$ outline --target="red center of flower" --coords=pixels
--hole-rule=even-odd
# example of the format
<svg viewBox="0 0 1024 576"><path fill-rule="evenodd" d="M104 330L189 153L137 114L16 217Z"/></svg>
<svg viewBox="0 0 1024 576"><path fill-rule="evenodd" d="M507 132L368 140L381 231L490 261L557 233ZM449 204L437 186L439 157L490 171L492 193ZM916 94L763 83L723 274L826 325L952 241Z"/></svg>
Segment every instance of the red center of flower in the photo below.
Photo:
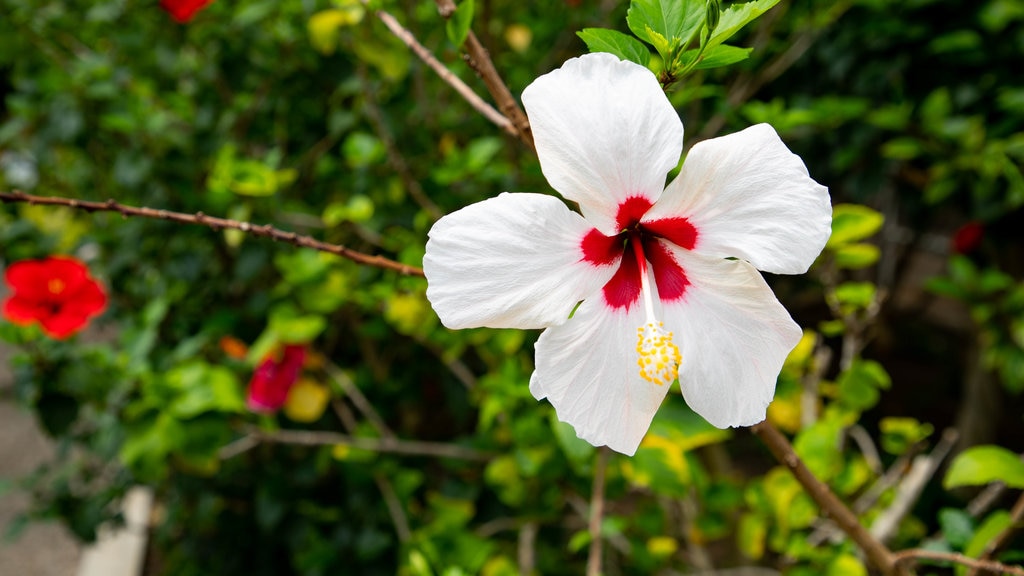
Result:
<svg viewBox="0 0 1024 576"><path fill-rule="evenodd" d="M653 204L645 198L633 195L619 205L616 220L617 229L621 231L613 236L606 236L596 229L591 230L582 240L581 245L584 261L597 265L607 265L619 260L619 267L612 278L602 289L606 303L613 308L629 308L639 300L641 292L641 276L644 265L637 258L642 258L649 262L652 268L660 299L665 302L681 299L690 283L684 271L667 246L666 241L689 251L695 246L698 234L696 229L685 217L674 217L641 222L642 218Z"/></svg>

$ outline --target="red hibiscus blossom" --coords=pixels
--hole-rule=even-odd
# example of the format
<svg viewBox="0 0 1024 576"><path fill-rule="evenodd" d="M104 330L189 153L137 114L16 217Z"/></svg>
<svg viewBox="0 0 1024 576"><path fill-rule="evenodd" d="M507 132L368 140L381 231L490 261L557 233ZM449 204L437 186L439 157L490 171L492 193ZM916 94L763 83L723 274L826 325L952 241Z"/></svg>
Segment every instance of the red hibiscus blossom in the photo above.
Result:
<svg viewBox="0 0 1024 576"><path fill-rule="evenodd" d="M192 19L196 13L213 1L211 0L161 0L160 5L166 11L179 23L186 23Z"/></svg>
<svg viewBox="0 0 1024 576"><path fill-rule="evenodd" d="M4 302L2 310L4 317L16 324L24 326L38 321L45 333L54 338L64 339L86 326L92 317L101 313L106 308L107 298L101 285L89 276L87 267L78 260L68 257L48 257L41 260L25 260L13 264L5 271L5 281L14 294Z"/></svg>
<svg viewBox="0 0 1024 576"><path fill-rule="evenodd" d="M973 251L980 245L984 232L984 227L982 223L978 221L971 221L959 228L954 234L951 241L951 248L953 252L960 254L967 254Z"/></svg>
<svg viewBox="0 0 1024 576"><path fill-rule="evenodd" d="M305 346L299 345L286 345L281 353L268 355L260 364L255 371L249 385L247 404L250 410L257 412L270 413L275 411L283 406L291 388L298 379L306 354Z"/></svg>

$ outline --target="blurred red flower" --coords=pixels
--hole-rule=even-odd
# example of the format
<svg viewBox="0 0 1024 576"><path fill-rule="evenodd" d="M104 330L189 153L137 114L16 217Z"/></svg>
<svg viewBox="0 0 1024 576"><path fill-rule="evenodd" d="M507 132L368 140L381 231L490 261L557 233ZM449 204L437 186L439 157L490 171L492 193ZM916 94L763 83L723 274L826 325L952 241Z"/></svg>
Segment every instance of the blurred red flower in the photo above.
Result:
<svg viewBox="0 0 1024 576"><path fill-rule="evenodd" d="M249 384L247 399L247 404L250 410L257 412L267 413L276 411L284 405L290 390L297 380L306 356L306 347L301 345L286 345L283 350L268 355L260 364L255 371Z"/></svg>
<svg viewBox="0 0 1024 576"><path fill-rule="evenodd" d="M984 234L984 225L978 221L971 221L959 228L954 234L951 241L951 248L953 252L960 254L967 254L971 252L979 246Z"/></svg>
<svg viewBox="0 0 1024 576"><path fill-rule="evenodd" d="M207 5L213 0L161 0L160 5L166 11L179 23L185 23L191 20L195 14Z"/></svg>
<svg viewBox="0 0 1024 576"><path fill-rule="evenodd" d="M3 303L3 316L15 324L24 325L39 322L44 332L53 338L64 339L86 326L92 317L101 313L106 308L107 298L101 285L89 276L88 270L82 262L70 257L56 256L38 260L27 260L14 263L5 270L5 281L14 294Z"/></svg>

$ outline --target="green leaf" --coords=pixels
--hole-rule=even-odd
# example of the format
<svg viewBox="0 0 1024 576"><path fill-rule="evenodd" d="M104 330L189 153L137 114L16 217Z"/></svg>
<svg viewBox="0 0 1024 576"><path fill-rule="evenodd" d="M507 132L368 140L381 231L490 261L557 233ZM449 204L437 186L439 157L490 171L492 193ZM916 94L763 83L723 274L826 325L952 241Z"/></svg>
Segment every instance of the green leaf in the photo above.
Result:
<svg viewBox="0 0 1024 576"><path fill-rule="evenodd" d="M842 245L863 240L875 234L881 227L884 221L883 215L877 211L862 205L848 204L840 204L833 207L832 233L825 247L834 249Z"/></svg>
<svg viewBox="0 0 1024 576"><path fill-rule="evenodd" d="M971 516L966 512L961 510L950 508L944 508L939 511L938 519L941 530L947 542L956 549L962 549L970 540L974 532L974 522Z"/></svg>
<svg viewBox="0 0 1024 576"><path fill-rule="evenodd" d="M734 4L721 13L719 22L707 44L707 48L711 48L726 41L744 26L758 17L777 4L780 0L756 0L742 4Z"/></svg>
<svg viewBox="0 0 1024 576"><path fill-rule="evenodd" d="M825 576L867 576L868 572L863 563L855 556L851 554L845 553L839 555L830 562L825 572Z"/></svg>
<svg viewBox="0 0 1024 576"><path fill-rule="evenodd" d="M310 17L307 26L310 42L317 51L325 55L333 54L337 49L339 42L339 32L342 27L358 24L363 18L365 10L361 4L350 4L342 8L334 8L317 12Z"/></svg>
<svg viewBox="0 0 1024 576"><path fill-rule="evenodd" d="M693 69L708 69L725 66L747 59L752 51L752 48L743 48L726 45L721 45L702 52L698 49L692 49L685 52L680 56L678 69L682 69L688 67L692 62L694 58L700 58L699 62L695 65Z"/></svg>
<svg viewBox="0 0 1024 576"><path fill-rule="evenodd" d="M386 153L386 150L382 141L375 136L362 132L354 132L348 136L343 144L342 148L347 164L353 168L362 168L376 163L383 159Z"/></svg>
<svg viewBox="0 0 1024 576"><path fill-rule="evenodd" d="M763 557L765 550L765 545L768 530L767 519L763 516L759 514L748 512L741 517L737 532L737 546L743 555L753 560L758 560Z"/></svg>
<svg viewBox="0 0 1024 576"><path fill-rule="evenodd" d="M844 308L865 309L869 307L874 301L877 291L875 285L870 282L844 282L835 289L835 297L839 304Z"/></svg>
<svg viewBox="0 0 1024 576"><path fill-rule="evenodd" d="M982 554L990 543L1000 534L1010 527L1013 522L1010 513L1004 510L999 510L989 515L978 527L973 536L964 548L964 555L969 557L976 558ZM962 566L956 566L956 572L957 576L964 576L967 572L966 568Z"/></svg>
<svg viewBox="0 0 1024 576"><path fill-rule="evenodd" d="M878 261L880 254L879 248L875 245L863 243L854 243L840 246L836 249L835 258L835 263L839 268L854 269L860 269L871 265Z"/></svg>
<svg viewBox="0 0 1024 576"><path fill-rule="evenodd" d="M880 442L883 450L891 454L900 455L906 452L910 447L931 435L934 431L934 427L928 423L922 423L913 418L905 417L888 417L882 419L879 424L879 428L882 434Z"/></svg>
<svg viewBox="0 0 1024 576"><path fill-rule="evenodd" d="M653 45L665 61L669 61L675 50L686 45L703 25L705 4L704 0L632 0L627 15L627 23L631 31L639 38Z"/></svg>
<svg viewBox="0 0 1024 576"><path fill-rule="evenodd" d="M446 23L446 32L449 39L455 46L461 47L467 36L472 22L474 11L474 0L463 0L457 7Z"/></svg>
<svg viewBox="0 0 1024 576"><path fill-rule="evenodd" d="M196 361L176 368L165 374L165 380L168 387L176 394L167 407L168 413L179 419L188 419L210 411L237 413L244 411L244 401L239 384L231 371L221 366L211 366L202 362Z"/></svg>
<svg viewBox="0 0 1024 576"><path fill-rule="evenodd" d="M838 449L840 437L843 428L842 423L833 419L823 419L803 430L796 436L793 443L795 452L800 456L810 471L823 481L829 481L843 470L843 456Z"/></svg>
<svg viewBox="0 0 1024 576"><path fill-rule="evenodd" d="M984 445L971 448L958 455L952 463L943 481L943 486L948 489L964 486L984 485L994 481L1001 481L1011 488L1024 488L1024 463L1017 454L999 446L991 445Z"/></svg>
<svg viewBox="0 0 1024 576"><path fill-rule="evenodd" d="M615 30L599 28L586 28L576 33L586 44L590 52L605 52L613 54L624 60L631 61L646 67L649 63L651 54L648 48L641 42L634 37L622 33Z"/></svg>

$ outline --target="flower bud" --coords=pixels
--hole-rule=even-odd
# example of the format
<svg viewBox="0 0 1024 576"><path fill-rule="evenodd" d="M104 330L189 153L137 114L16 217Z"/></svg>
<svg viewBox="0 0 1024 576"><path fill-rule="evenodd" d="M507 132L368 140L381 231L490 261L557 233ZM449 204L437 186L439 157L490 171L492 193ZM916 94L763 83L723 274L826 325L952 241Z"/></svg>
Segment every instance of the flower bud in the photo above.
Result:
<svg viewBox="0 0 1024 576"><path fill-rule="evenodd" d="M721 6L720 0L707 0L706 4L705 21L705 25L709 35L713 32L718 25L720 20Z"/></svg>

